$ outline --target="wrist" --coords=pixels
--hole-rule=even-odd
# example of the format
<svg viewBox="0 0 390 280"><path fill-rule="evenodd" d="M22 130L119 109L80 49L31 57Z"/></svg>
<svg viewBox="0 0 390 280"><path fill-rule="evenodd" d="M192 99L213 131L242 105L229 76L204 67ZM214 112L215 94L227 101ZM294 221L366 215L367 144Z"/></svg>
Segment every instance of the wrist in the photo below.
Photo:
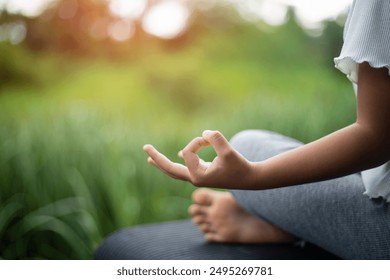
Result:
<svg viewBox="0 0 390 280"><path fill-rule="evenodd" d="M248 176L247 181L246 187L253 190L258 190L263 189L262 187L261 174L263 169L263 165L262 162L250 162L250 167Z"/></svg>

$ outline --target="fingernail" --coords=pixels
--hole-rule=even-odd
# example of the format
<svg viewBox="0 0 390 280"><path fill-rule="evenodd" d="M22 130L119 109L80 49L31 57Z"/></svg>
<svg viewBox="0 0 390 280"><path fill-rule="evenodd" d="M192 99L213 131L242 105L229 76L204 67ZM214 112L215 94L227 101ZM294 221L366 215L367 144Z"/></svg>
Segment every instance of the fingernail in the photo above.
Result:
<svg viewBox="0 0 390 280"><path fill-rule="evenodd" d="M204 130L206 131L203 131L202 135L205 136L211 133L213 131L209 130Z"/></svg>
<svg viewBox="0 0 390 280"><path fill-rule="evenodd" d="M146 144L143 146L143 150L146 151L147 149L151 147L151 145L150 144Z"/></svg>

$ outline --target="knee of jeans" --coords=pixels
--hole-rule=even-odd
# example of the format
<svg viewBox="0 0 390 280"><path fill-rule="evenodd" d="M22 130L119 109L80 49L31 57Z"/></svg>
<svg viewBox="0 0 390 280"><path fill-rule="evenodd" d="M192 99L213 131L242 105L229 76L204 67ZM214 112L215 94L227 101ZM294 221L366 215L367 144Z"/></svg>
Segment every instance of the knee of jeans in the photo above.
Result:
<svg viewBox="0 0 390 280"><path fill-rule="evenodd" d="M236 149L240 149L240 147L246 147L255 140L258 141L260 140L269 138L270 132L263 130L244 130L239 132L232 137L230 141L231 145Z"/></svg>
<svg viewBox="0 0 390 280"><path fill-rule="evenodd" d="M240 132L233 136L230 142L233 147L246 158L251 161L257 161L264 160L271 157L286 151L297 147L301 145L298 141L281 135L280 134L264 130L245 130Z"/></svg>

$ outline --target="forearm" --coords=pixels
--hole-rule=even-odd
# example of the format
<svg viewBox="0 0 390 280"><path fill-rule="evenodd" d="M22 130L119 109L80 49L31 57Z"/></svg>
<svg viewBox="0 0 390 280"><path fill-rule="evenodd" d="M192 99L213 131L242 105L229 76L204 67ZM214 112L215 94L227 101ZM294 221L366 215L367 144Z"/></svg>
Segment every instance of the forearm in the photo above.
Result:
<svg viewBox="0 0 390 280"><path fill-rule="evenodd" d="M279 155L262 162L254 163L252 179L251 188L256 189L264 189L295 185L334 178L346 175L377 166L388 160L388 153L383 150L376 134L365 128L365 126L358 123L354 124L329 135L316 141L293 150Z"/></svg>
<svg viewBox="0 0 390 280"><path fill-rule="evenodd" d="M357 119L355 123L347 127L309 144L259 163L253 164L250 186L254 188L270 188L295 185L305 183L329 179L346 175L374 167L386 162L390 157L390 128L389 124L390 114L390 80L387 68L374 69L367 63L359 64L359 73Z"/></svg>
<svg viewBox="0 0 390 280"><path fill-rule="evenodd" d="M185 160L185 165L174 163L150 145L145 145L144 149L149 155L148 162L152 164L171 177L190 182L195 186L224 187L243 189L263 189L295 185L338 177L378 166L390 159L390 128L389 124L390 116L390 80L387 68L374 69L367 63L361 63L359 67L359 83L357 119L356 123L314 142L264 161L256 163L251 163L235 150L221 133L217 131L204 131L201 137L195 137L178 155ZM197 153L201 148L209 145L213 146L217 155L211 163L206 163L200 159Z"/></svg>

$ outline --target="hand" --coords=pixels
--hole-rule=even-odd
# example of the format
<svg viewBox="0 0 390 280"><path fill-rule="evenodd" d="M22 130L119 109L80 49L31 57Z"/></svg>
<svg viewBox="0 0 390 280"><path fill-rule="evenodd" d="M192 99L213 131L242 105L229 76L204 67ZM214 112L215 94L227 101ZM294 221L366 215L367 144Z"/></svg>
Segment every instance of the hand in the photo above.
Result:
<svg viewBox="0 0 390 280"><path fill-rule="evenodd" d="M254 177L254 165L237 152L219 131L203 131L202 137L195 137L183 150L179 152L179 157L185 160L185 165L172 162L165 156L159 152L151 145L144 145L144 151L149 155L148 162L155 166L168 175L173 178L190 182L195 186L237 189L250 188ZM212 162L204 162L197 154L200 148L212 145L215 150L217 155Z"/></svg>

